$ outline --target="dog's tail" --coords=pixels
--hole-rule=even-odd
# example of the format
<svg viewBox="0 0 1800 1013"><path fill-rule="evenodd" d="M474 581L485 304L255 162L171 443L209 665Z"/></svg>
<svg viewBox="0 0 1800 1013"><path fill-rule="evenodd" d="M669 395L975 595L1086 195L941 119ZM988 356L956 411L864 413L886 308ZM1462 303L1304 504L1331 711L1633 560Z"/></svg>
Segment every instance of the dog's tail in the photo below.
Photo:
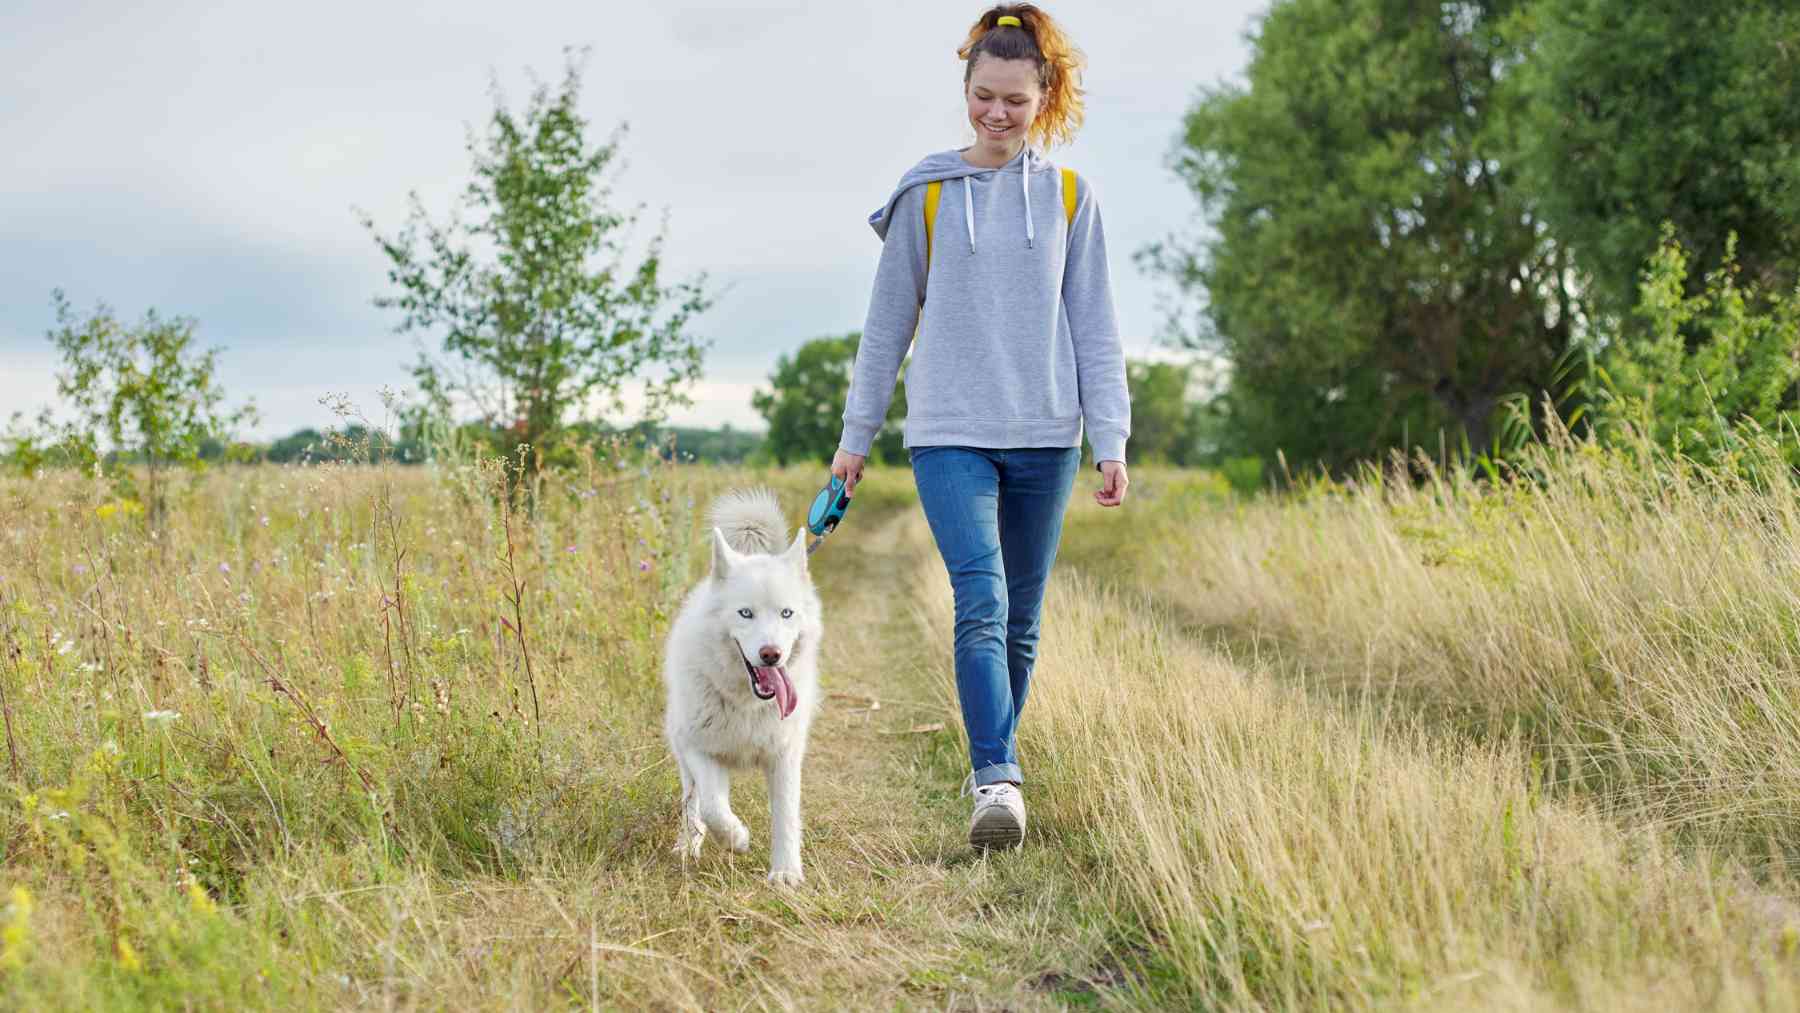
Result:
<svg viewBox="0 0 1800 1013"><path fill-rule="evenodd" d="M786 548L788 536L787 523L778 499L772 490L762 487L757 489L728 491L715 499L710 510L710 524L719 528L729 546L740 553L777 554Z"/></svg>

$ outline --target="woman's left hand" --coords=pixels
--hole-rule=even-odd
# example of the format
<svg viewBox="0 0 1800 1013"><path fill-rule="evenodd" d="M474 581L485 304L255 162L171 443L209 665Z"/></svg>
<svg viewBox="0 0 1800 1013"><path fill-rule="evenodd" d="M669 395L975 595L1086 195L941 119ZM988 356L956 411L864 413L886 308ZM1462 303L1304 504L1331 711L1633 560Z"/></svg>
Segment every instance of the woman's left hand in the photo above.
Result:
<svg viewBox="0 0 1800 1013"><path fill-rule="evenodd" d="M1095 501L1104 507L1116 507L1123 503L1129 482L1124 461L1106 460L1098 463L1104 480L1102 488L1095 493Z"/></svg>

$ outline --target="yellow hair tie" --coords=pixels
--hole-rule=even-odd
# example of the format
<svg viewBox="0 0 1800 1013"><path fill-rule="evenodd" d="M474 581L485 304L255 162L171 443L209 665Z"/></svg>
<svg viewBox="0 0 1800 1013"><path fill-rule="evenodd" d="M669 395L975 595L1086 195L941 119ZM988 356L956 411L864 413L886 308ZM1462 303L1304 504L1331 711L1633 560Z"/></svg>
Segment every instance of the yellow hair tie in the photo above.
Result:
<svg viewBox="0 0 1800 1013"><path fill-rule="evenodd" d="M1010 15L998 17L996 23L996 27L1009 25L1017 27L1022 27L1021 21L1018 17Z"/></svg>

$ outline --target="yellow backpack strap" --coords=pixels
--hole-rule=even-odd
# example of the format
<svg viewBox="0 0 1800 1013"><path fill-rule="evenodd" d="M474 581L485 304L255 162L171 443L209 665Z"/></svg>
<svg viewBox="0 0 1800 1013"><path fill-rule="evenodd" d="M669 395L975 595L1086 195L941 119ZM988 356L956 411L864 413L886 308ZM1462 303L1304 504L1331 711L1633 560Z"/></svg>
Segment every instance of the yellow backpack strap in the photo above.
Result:
<svg viewBox="0 0 1800 1013"><path fill-rule="evenodd" d="M942 180L929 182L926 189L923 212L927 258L926 268L929 272L935 218L942 192Z"/></svg>
<svg viewBox="0 0 1800 1013"><path fill-rule="evenodd" d="M1073 169L1063 167L1062 171L1063 193L1063 202L1067 221L1072 227L1072 221L1075 213L1077 193L1076 186L1077 175Z"/></svg>

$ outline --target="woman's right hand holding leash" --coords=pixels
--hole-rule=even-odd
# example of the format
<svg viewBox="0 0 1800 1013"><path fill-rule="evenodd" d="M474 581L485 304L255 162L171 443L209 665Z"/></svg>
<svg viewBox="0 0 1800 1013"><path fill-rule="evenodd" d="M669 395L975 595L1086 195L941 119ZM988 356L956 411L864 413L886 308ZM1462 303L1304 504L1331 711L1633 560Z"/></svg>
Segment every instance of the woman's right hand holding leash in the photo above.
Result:
<svg viewBox="0 0 1800 1013"><path fill-rule="evenodd" d="M855 488L861 479L866 456L853 454L839 447L835 454L831 466L831 474L845 481L845 495L854 495Z"/></svg>

